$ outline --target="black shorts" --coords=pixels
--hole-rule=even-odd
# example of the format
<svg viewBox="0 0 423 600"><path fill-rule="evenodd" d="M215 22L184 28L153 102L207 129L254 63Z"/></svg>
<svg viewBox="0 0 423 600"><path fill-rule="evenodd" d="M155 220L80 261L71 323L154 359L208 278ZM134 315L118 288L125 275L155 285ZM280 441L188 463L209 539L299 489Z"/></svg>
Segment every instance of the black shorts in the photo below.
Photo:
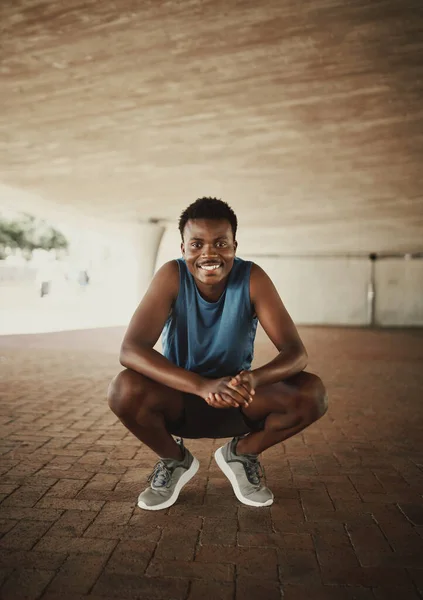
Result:
<svg viewBox="0 0 423 600"><path fill-rule="evenodd" d="M240 408L218 409L209 406L204 399L195 395L183 393L184 405L183 414L178 421L170 422L166 422L166 429L173 435L188 439L209 438L225 438L243 435L255 431L263 430L265 419L258 421L252 421L243 414Z"/></svg>

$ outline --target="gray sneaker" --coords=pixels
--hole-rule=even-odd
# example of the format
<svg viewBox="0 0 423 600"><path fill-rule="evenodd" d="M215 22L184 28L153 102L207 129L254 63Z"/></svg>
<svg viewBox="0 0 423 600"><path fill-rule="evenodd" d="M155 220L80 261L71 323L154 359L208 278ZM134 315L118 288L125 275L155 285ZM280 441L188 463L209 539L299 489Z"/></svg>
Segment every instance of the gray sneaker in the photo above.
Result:
<svg viewBox="0 0 423 600"><path fill-rule="evenodd" d="M239 438L237 437L215 451L215 460L220 468L229 480L233 488L235 494L239 501L250 506L270 506L273 502L273 494L268 488L261 484L261 479L263 475L263 470L258 459L258 455L248 454L244 454L236 455L235 450Z"/></svg>
<svg viewBox="0 0 423 600"><path fill-rule="evenodd" d="M195 474L198 470L199 466L199 462L184 446L181 439L180 444L184 455L181 461L170 459L160 459L155 466L153 471L148 479L151 485L138 496L138 506L143 509L148 510L161 510L172 506L176 501L182 488Z"/></svg>

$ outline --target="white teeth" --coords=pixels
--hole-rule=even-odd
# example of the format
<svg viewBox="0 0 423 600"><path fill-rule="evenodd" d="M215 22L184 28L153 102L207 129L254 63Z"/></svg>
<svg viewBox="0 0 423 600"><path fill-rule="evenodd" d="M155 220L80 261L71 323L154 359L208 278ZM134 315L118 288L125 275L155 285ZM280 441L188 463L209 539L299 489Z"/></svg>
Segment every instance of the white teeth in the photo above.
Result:
<svg viewBox="0 0 423 600"><path fill-rule="evenodd" d="M200 267L206 270L210 270L208 271L214 270L220 267L220 265L203 265Z"/></svg>

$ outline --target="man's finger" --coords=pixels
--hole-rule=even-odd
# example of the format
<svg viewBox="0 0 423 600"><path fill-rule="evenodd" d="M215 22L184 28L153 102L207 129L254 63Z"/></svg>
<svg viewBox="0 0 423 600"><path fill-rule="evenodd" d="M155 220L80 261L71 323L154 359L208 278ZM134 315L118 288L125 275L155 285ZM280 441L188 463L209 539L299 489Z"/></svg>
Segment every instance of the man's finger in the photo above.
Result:
<svg viewBox="0 0 423 600"><path fill-rule="evenodd" d="M231 407L231 403L230 402L225 400L222 394L219 393L215 393L215 397L217 400L221 408L229 408Z"/></svg>
<svg viewBox="0 0 423 600"><path fill-rule="evenodd" d="M242 386L246 391L250 398L250 401L252 401L252 395L256 394L255 393L255 390L252 389L251 390L249 384L248 387L245 383L241 383Z"/></svg>
<svg viewBox="0 0 423 600"><path fill-rule="evenodd" d="M242 399L243 402L249 402L250 400L250 395L248 390L242 385L239 386L235 389L229 382L228 387L228 392L234 400L238 402Z"/></svg>
<svg viewBox="0 0 423 600"><path fill-rule="evenodd" d="M238 408L241 404L235 400L228 394L222 393L221 395L224 400L232 407Z"/></svg>
<svg viewBox="0 0 423 600"><path fill-rule="evenodd" d="M252 386L251 381L249 377L241 377L240 380L240 385L241 385L247 390L250 395L254 395L255 394L255 390Z"/></svg>
<svg viewBox="0 0 423 600"><path fill-rule="evenodd" d="M230 400L231 404L236 407L245 406L249 405L248 404L248 400L246 400L243 396L239 395L235 397L232 395L228 393L227 395Z"/></svg>

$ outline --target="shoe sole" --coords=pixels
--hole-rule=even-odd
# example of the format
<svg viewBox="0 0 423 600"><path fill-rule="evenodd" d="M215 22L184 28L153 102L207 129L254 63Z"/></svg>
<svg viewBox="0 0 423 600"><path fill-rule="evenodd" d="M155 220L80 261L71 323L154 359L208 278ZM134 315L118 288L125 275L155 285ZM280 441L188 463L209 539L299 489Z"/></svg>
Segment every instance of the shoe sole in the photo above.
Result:
<svg viewBox="0 0 423 600"><path fill-rule="evenodd" d="M234 492L238 500L243 504L256 507L269 506L273 503L273 498L270 499L263 503L257 502L249 499L243 496L240 489L235 475L225 460L223 454L223 446L216 450L214 456L217 464L222 471L228 479L232 486Z"/></svg>
<svg viewBox="0 0 423 600"><path fill-rule="evenodd" d="M176 485L173 493L171 497L163 503L158 505L150 506L146 505L142 500L138 500L137 504L140 508L153 511L166 509L174 504L178 498L180 492L184 485L190 481L194 476L197 472L199 468L199 461L193 456L193 461L189 469L181 476Z"/></svg>

